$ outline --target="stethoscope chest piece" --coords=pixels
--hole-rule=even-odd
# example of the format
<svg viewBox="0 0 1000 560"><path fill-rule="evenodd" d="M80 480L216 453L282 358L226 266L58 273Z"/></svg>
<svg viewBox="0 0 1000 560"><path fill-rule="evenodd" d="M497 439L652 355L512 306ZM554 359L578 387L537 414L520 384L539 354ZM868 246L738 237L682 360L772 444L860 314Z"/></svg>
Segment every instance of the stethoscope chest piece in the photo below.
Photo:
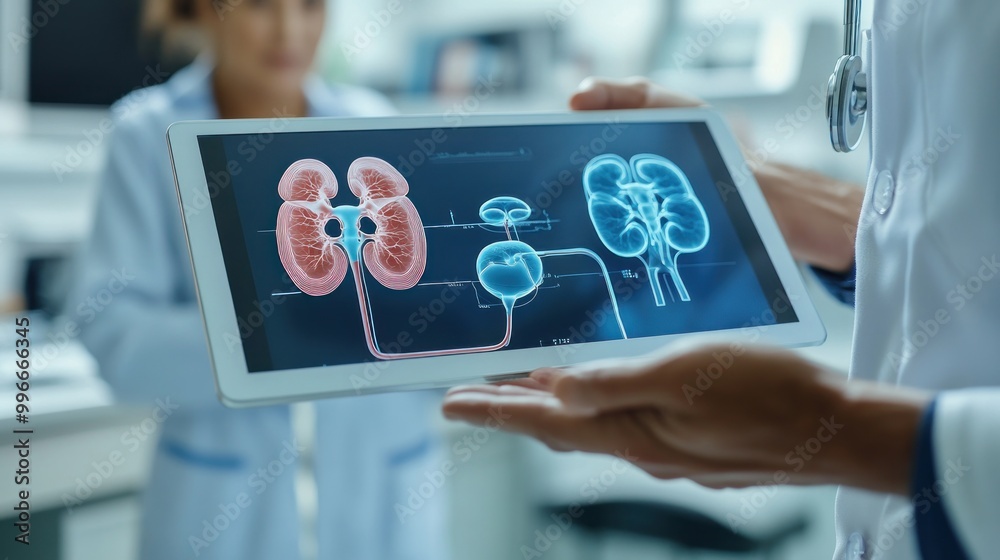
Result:
<svg viewBox="0 0 1000 560"><path fill-rule="evenodd" d="M828 88L827 113L830 123L831 140L834 148L837 152L848 153L857 148L863 135L867 119L868 93L867 77L864 72L861 56L846 54L839 59L834 72L831 76Z"/></svg>
<svg viewBox="0 0 1000 560"><path fill-rule="evenodd" d="M844 55L840 57L828 84L827 113L830 127L831 141L836 152L848 153L857 148L863 135L867 119L868 99L868 82L859 53L861 45L861 0L845 0L845 18Z"/></svg>

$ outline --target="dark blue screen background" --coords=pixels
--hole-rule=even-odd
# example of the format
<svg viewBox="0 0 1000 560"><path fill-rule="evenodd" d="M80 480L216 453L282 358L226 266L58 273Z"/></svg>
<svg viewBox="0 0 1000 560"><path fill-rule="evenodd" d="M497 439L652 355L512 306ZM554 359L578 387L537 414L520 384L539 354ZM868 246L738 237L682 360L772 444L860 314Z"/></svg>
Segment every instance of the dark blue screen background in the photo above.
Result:
<svg viewBox="0 0 1000 560"><path fill-rule="evenodd" d="M351 272L335 292L321 298L299 294L280 264L274 231L279 207L278 181L291 162L310 157L326 163L338 178L340 189L333 206L359 203L347 186L346 171L355 159L368 155L389 161L408 177L410 199L419 211L427 238L427 267L419 285L409 290L393 292L366 275L376 332L382 348L409 352L492 345L503 338L506 316L502 305L478 283L475 260L485 245L506 239L503 229L483 224L477 212L484 202L496 196L517 196L532 208L531 224L518 226L519 239L539 251L583 247L598 253L609 269L629 338L734 328L765 322L795 322L794 312L776 313L772 306L784 293L737 193L718 189L717 184L733 184L704 123L631 123L387 131L358 131L200 137L208 181L225 185L212 200L243 337L250 372L356 363L374 360L366 346L356 290ZM581 181L583 167L597 153L616 153L627 160L637 153L657 154L673 161L687 175L708 216L712 235L704 250L679 257L679 269L692 299L682 303L668 275L662 282L668 297L665 306L657 308L640 259L618 257L605 248L591 223ZM543 258L545 278L538 292L517 302L510 349L622 338L614 317L602 320L609 293L596 262L580 255ZM435 153L426 158L418 146Z"/></svg>

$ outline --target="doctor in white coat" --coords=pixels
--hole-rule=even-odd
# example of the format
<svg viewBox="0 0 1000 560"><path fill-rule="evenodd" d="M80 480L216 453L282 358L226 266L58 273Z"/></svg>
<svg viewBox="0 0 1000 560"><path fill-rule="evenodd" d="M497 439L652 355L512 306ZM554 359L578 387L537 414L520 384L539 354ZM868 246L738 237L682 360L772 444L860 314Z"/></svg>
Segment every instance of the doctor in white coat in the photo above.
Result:
<svg viewBox="0 0 1000 560"><path fill-rule="evenodd" d="M447 416L482 423L496 406L512 416L503 428L536 436L556 449L627 453L635 463L659 478L689 478L714 488L774 483L843 485L835 505L838 541L835 560L996 558L1000 552L1000 349L1000 180L998 176L1000 5L994 1L874 0L874 18L864 52L868 71L871 163L865 191L789 166L758 162L755 174L796 257L824 270L819 275L857 310L850 382L786 351L754 347L735 340L670 349L657 356L535 372L530 380L507 386L457 388L446 401ZM577 110L698 105L698 101L665 91L642 80L619 82L590 80L571 102ZM721 364L726 372L701 394L692 393L699 372L711 364ZM857 231L856 243L844 233Z"/></svg>
<svg viewBox="0 0 1000 560"><path fill-rule="evenodd" d="M300 535L294 484L303 446L293 437L288 406L233 411L217 402L164 136L168 125L178 120L240 117L289 118L299 116L377 115L393 110L381 97L359 89L327 86L308 73L326 20L323 0L261 0L229 2L169 0L150 4L153 16L181 19L196 27L209 44L202 58L161 84L136 91L112 107L114 117L92 239L86 247L69 313L82 327L81 339L99 361L102 374L120 399L151 409L150 418L163 423L151 477L144 496L140 558L145 560L191 558L246 559L298 559ZM431 426L440 397L422 392L319 402L316 406L315 468L317 483L319 559L447 559L445 488L406 515L397 515L397 504L406 504L410 489L424 482L424 473L439 466L441 447ZM127 452L155 443L141 434L128 440ZM90 305L104 292L115 294L112 300Z"/></svg>

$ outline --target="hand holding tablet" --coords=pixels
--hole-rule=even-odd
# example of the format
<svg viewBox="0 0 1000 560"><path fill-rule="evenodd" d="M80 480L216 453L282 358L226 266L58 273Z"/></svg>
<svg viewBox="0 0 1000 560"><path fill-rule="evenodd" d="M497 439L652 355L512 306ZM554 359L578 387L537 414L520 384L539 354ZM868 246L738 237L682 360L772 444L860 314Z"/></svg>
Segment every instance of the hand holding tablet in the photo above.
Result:
<svg viewBox="0 0 1000 560"><path fill-rule="evenodd" d="M220 397L227 405L242 406L510 378L541 367L646 353L677 337L696 332L752 332L758 339L786 345L816 344L826 336L770 213L720 116L701 109L468 117L458 127L439 116L374 119L302 119L273 134L265 121L180 122L169 129L168 139ZM264 149L248 154L239 147L263 132L270 136Z"/></svg>

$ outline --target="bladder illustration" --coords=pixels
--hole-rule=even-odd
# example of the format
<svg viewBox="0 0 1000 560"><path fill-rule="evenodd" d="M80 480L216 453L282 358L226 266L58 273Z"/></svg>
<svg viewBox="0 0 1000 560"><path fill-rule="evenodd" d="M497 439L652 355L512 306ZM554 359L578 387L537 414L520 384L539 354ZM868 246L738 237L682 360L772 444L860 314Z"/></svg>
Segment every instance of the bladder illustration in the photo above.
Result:
<svg viewBox="0 0 1000 560"><path fill-rule="evenodd" d="M533 292L542 283L543 269L541 258L580 255L594 259L600 268L607 287L614 314L623 339L627 336L609 274L605 264L596 253L584 248L537 251L529 245L517 239L517 223L527 220L531 213L530 207L522 200L507 195L488 200L480 207L480 216L486 224L503 227L508 239L488 245L481 251L477 261L477 271L481 284L492 294L500 299L510 319L514 303Z"/></svg>
<svg viewBox="0 0 1000 560"><path fill-rule="evenodd" d="M707 245L710 235L710 226L705 210L684 173L671 161L660 156L648 154L634 155L629 162L616 154L605 154L592 159L584 169L583 182L591 219L601 240L610 251L622 257L637 257L645 264L657 307L666 305L660 273L669 275L682 301L690 301L690 295L677 267L680 255L700 251Z"/></svg>
<svg viewBox="0 0 1000 560"><path fill-rule="evenodd" d="M531 209L524 201L510 196L501 196L489 200L480 207L480 216L484 222L496 226L502 226L510 240L513 230L513 238L520 240L516 229L517 223L527 220L531 214Z"/></svg>
<svg viewBox="0 0 1000 560"><path fill-rule="evenodd" d="M333 206L330 201L337 196L339 189L337 178L327 165L315 159L304 159L290 165L279 181L278 192L284 202L278 211L276 233L280 261L294 284L305 294L318 297L330 294L341 286L350 268L354 280L367 346L374 357L385 360L464 354L498 350L510 344L513 328L513 314L517 301L534 293L543 282L543 258L578 255L586 256L596 261L604 278L617 322L623 338L627 337L607 268L597 254L585 248L537 251L517 237L517 224L530 218L531 209L523 200L507 196L492 198L480 207L480 216L485 224L503 228L507 239L490 244L481 250L476 261L477 278L484 289L500 300L506 315L505 333L497 343L486 346L403 353L384 353L379 347L364 269L380 284L394 290L407 290L417 285L423 275L427 260L427 243L419 213L408 197L409 184L393 166L378 158L365 157L353 161L347 173L348 187L358 199L358 205ZM373 233L363 231L361 221L367 217L376 225ZM332 236L327 230L331 220L339 227Z"/></svg>

